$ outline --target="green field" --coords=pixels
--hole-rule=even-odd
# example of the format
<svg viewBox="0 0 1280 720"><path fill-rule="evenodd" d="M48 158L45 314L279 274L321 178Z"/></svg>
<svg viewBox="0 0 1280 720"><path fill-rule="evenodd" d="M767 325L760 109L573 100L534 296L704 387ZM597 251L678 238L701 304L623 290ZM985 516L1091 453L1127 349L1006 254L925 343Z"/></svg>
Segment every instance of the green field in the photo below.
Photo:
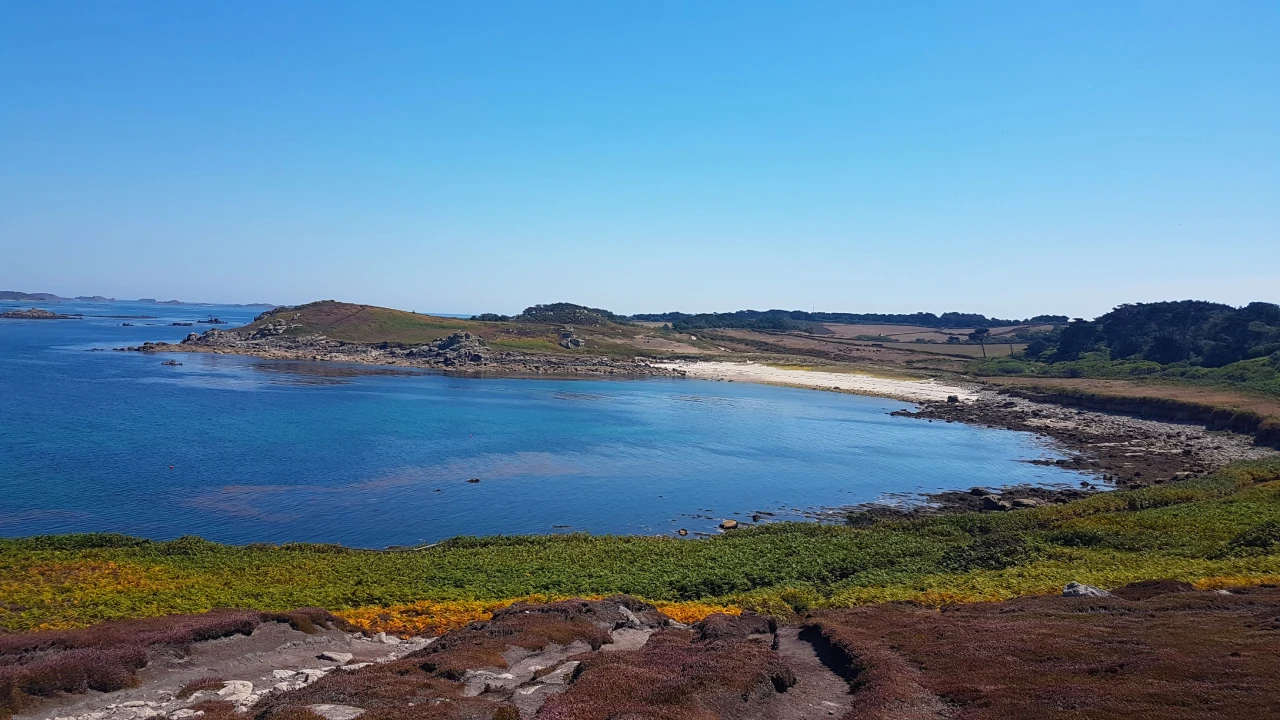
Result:
<svg viewBox="0 0 1280 720"><path fill-rule="evenodd" d="M696 600L727 603L779 614L816 606L842 606L901 599L933 603L978 601L1054 592L1071 579L1112 588L1139 579L1171 577L1210 586L1276 580L1280 575L1280 461L1236 464L1209 478L1139 490L1105 493L1072 503L1005 513L962 514L914 521L883 521L869 528L788 522L737 531L707 540L583 535L459 538L425 549L402 552L363 551L323 545L224 546L193 538L157 543L115 535L72 535L0 540L0 628L6 631L79 626L103 620L230 607L273 610L312 605L335 610L421 601L494 600L531 595L598 595L623 592L654 600Z"/></svg>

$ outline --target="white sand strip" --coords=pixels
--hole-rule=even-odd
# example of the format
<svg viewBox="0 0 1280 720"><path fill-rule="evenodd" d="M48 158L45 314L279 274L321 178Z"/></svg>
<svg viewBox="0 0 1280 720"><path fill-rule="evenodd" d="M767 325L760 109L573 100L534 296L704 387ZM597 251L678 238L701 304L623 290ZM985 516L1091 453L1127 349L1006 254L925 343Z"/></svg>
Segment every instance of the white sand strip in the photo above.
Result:
<svg viewBox="0 0 1280 720"><path fill-rule="evenodd" d="M977 391L956 385L943 384L931 379L919 380L883 378L864 374L780 368L756 363L682 361L654 363L653 364L685 371L689 378L740 381L838 391L910 401L944 401L953 394L963 401L977 398Z"/></svg>

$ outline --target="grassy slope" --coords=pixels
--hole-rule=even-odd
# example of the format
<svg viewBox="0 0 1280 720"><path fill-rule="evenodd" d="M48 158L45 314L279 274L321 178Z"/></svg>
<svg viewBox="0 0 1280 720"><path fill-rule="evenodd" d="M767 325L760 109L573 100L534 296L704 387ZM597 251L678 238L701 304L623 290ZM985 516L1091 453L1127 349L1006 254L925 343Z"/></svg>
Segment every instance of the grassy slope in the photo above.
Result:
<svg viewBox="0 0 1280 720"><path fill-rule="evenodd" d="M303 326L289 331L292 336L318 333L337 340L366 343L384 342L414 344L426 343L454 332L476 330L483 324L467 320L424 315L386 308L329 301L321 301L275 312L240 329L252 330L279 319Z"/></svg>
<svg viewBox="0 0 1280 720"><path fill-rule="evenodd" d="M70 536L0 540L0 629L11 631L83 625L109 619L226 607L249 607L272 610L311 605L339 609L430 600L491 600L536 594L589 595L625 592L657 600L701 599L780 613L812 606L844 606L901 598L937 603L996 599L1056 591L1070 579L1112 587L1140 579L1171 577L1210 585L1280 577L1280 461L1236 466L1207 479L1135 491L1104 494L1071 504L1000 514L969 514L909 522L884 522L867 529L799 523L777 524L698 541L648 537L584 536L461 538L421 551L395 553L354 551L328 546L223 546L192 539L157 544L114 536Z"/></svg>
<svg viewBox="0 0 1280 720"><path fill-rule="evenodd" d="M252 331L270 322L281 320L302 326L288 331L288 335L307 335L317 333L336 340L357 343L425 344L455 332L469 332L480 337L496 349L554 354L590 354L629 357L647 353L634 347L621 344L616 341L652 331L648 328L613 325L574 329L588 338L586 349L567 350L558 345L561 326L526 322L484 322L419 314L387 308L330 301L320 301L296 307L283 309L239 329Z"/></svg>

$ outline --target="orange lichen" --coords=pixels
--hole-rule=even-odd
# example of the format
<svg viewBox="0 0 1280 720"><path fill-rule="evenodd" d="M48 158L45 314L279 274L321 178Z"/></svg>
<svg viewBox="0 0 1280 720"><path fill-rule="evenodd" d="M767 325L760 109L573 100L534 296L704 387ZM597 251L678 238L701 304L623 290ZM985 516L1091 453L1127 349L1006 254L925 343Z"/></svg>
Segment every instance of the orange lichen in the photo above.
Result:
<svg viewBox="0 0 1280 720"><path fill-rule="evenodd" d="M403 637L421 635L436 635L465 626L473 622L489 620L496 611L518 602L544 603L567 599L569 596L555 596L535 594L523 597L488 601L460 600L450 601L437 601L425 600L407 604L384 606L372 606L338 611L334 613L355 627L370 633L384 632ZM604 596L583 596L583 599L596 600Z"/></svg>
<svg viewBox="0 0 1280 720"><path fill-rule="evenodd" d="M660 601L653 603L661 613L672 619L685 624L692 624L698 622L715 613L738 615L742 614L742 608L731 605L724 605L710 604L691 601L683 602L673 602Z"/></svg>
<svg viewBox="0 0 1280 720"><path fill-rule="evenodd" d="M1208 577L1193 581L1192 585L1197 589L1202 590L1225 589L1235 587L1242 587L1264 585L1280 585L1280 575L1225 575Z"/></svg>

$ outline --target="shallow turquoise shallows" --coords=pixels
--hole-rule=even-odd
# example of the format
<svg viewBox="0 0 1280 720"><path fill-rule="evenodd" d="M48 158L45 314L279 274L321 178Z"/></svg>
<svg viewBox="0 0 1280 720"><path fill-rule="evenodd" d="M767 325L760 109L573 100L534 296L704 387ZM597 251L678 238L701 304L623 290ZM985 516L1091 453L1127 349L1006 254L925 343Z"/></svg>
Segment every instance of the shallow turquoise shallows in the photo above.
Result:
<svg viewBox="0 0 1280 720"><path fill-rule="evenodd" d="M1076 483L1080 475L1024 461L1055 456L1038 438L1027 434L889 416L908 404L875 398L747 384L673 379L583 380L463 378L385 368L190 354L159 356L109 350L150 340L176 341L199 327L169 325L215 315L238 325L256 312L244 308L63 303L46 308L87 314L84 319L57 321L0 320L0 537L107 530L160 539L194 533L223 543L319 541L366 547L428 542L451 536L567 532L658 534L711 532L724 517L749 522L753 512L768 511L764 519L804 517L808 511L924 491L1020 483ZM111 318L92 315L152 315L156 318ZM183 366L160 365L171 357Z"/></svg>

